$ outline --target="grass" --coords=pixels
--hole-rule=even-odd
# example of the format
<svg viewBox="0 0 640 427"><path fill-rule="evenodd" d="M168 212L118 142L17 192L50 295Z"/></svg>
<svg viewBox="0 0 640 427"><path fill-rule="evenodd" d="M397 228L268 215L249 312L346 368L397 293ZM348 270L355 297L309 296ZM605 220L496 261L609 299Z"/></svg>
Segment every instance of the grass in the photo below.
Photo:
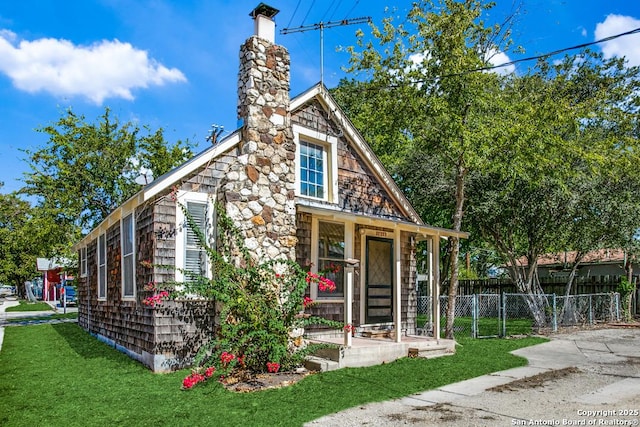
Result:
<svg viewBox="0 0 640 427"><path fill-rule="evenodd" d="M33 321L46 320L69 319L77 319L78 315L77 311L72 313L58 313L50 315L42 316L23 317L6 319L6 322L11 323L19 323Z"/></svg>
<svg viewBox="0 0 640 427"><path fill-rule="evenodd" d="M526 360L509 354L512 350L546 341L542 338L469 340L462 340L455 355L435 359L407 358L380 366L365 368L350 368L312 375L289 387L252 393L231 393L214 381L183 392L179 387L188 370L167 374L154 374L140 364L92 337L72 322L6 328L3 346L0 356L0 426L62 425L69 426L96 426L115 425L138 426L183 426L206 425L296 426L330 413L369 402L393 399L477 376L526 364Z"/></svg>
<svg viewBox="0 0 640 427"><path fill-rule="evenodd" d="M7 307L5 311L8 312L16 312L39 311L53 311L52 307L48 304L44 302L40 302L32 303L22 300L21 299L18 306Z"/></svg>
<svg viewBox="0 0 640 427"><path fill-rule="evenodd" d="M487 336L502 336L502 320L495 317L482 317L478 319L478 335L482 337ZM507 336L514 335L524 335L531 334L533 330L533 321L530 319L508 319L506 323L506 330ZM471 336L472 326L472 317L456 317L454 320L454 335L457 339ZM418 325L424 325L427 321L427 315L418 315L416 320ZM441 327L444 332L445 317L441 318Z"/></svg>

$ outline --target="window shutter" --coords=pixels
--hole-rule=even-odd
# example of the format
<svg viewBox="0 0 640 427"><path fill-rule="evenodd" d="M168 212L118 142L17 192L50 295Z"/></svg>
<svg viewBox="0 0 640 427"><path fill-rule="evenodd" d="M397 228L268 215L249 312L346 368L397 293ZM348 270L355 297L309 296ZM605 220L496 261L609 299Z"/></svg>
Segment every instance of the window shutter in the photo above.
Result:
<svg viewBox="0 0 640 427"><path fill-rule="evenodd" d="M185 263L184 268L187 273L185 278L187 281L195 279L189 276L188 272L195 276L207 276L207 255L205 250L201 244L196 233L191 226L187 226L185 236ZM187 210L194 224L201 233L205 236L207 235L207 203L187 202Z"/></svg>

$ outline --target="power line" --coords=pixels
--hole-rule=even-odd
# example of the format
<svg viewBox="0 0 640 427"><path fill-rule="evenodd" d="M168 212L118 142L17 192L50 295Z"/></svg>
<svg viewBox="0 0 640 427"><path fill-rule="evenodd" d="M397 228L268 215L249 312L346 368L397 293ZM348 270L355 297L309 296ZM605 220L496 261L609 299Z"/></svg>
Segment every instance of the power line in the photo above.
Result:
<svg viewBox="0 0 640 427"><path fill-rule="evenodd" d="M331 4L329 6L320 20L323 22L326 16L329 12L333 6L335 4L336 0L332 0Z"/></svg>
<svg viewBox="0 0 640 427"><path fill-rule="evenodd" d="M348 16L358 5L360 1L361 0L356 0L355 4L354 5L345 15L345 20L347 15Z"/></svg>
<svg viewBox="0 0 640 427"><path fill-rule="evenodd" d="M298 2L296 6L289 22L287 26L287 27L291 25L291 23L293 20L300 4L301 2L301 0L298 0Z"/></svg>
<svg viewBox="0 0 640 427"><path fill-rule="evenodd" d="M640 28L636 28L636 29L610 36L591 42L581 44L560 49L547 53L529 57L514 60L493 66L483 67L468 71L465 73L480 71L485 71L510 66L522 62L541 59L560 54L568 51L580 49L619 38L625 36L640 33Z"/></svg>
<svg viewBox="0 0 640 427"><path fill-rule="evenodd" d="M300 25L303 25L312 9L315 3L315 0L313 0L307 12L302 21L302 24Z"/></svg>
<svg viewBox="0 0 640 427"><path fill-rule="evenodd" d="M632 30L606 37L595 41L567 47L543 54L518 59L495 65L475 68L470 70L440 76L439 78L457 77L466 75L477 72L489 71L528 61L537 60L557 55L568 51L580 49L626 36L640 33L640 27ZM418 79L407 82L410 84L415 84L426 83L432 79ZM399 86L399 84L395 84L385 86L390 88Z"/></svg>

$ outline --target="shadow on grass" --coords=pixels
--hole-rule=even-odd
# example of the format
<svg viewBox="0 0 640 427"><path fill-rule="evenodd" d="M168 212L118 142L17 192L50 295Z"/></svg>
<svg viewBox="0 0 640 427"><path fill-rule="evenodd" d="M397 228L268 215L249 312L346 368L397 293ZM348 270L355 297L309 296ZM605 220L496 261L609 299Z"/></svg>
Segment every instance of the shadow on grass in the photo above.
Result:
<svg viewBox="0 0 640 427"><path fill-rule="evenodd" d="M53 329L67 344L70 349L83 359L94 359L99 358L115 362L113 363L133 362L133 359L118 351L114 351L114 348L100 341L74 323L59 323L50 325Z"/></svg>

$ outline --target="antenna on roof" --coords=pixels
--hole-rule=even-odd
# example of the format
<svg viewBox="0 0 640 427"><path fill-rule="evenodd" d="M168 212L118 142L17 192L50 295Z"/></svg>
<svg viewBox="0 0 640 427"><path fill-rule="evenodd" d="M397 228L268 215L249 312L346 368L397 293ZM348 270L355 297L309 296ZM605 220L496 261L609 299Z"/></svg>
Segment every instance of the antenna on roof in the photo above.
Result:
<svg viewBox="0 0 640 427"><path fill-rule="evenodd" d="M224 130L224 126L215 124L211 124L211 131L210 129L209 134L206 138L207 141L211 142L212 145L215 145L218 141L218 139L221 134Z"/></svg>
<svg viewBox="0 0 640 427"><path fill-rule="evenodd" d="M324 29L339 26L351 25L371 22L371 17L360 17L358 18L345 19L338 21L321 22L305 26L301 26L293 28L285 28L280 31L280 34L284 35L292 33L301 32L312 30L320 30L320 70L321 76L320 78L321 84L324 84L323 69L323 56L324 46L323 39Z"/></svg>

